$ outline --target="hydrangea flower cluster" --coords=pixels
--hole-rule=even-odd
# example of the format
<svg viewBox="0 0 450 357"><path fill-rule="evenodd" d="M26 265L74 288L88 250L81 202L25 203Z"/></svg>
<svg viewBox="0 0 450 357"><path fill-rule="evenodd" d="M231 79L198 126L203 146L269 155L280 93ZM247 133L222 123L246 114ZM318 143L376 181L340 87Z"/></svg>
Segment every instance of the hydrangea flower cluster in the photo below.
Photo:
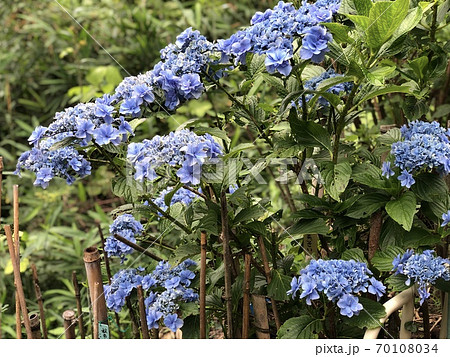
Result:
<svg viewBox="0 0 450 357"><path fill-rule="evenodd" d="M402 140L392 144L391 152L395 158L394 165L400 169L402 173L397 177L403 187L410 188L415 182L413 174L421 170L431 170L436 169L437 172L445 175L450 173L450 140L449 142L450 131L440 126L439 122L428 122L414 121L407 126L405 125L401 128ZM383 175L389 178L395 174L391 167L391 163L384 163L382 169Z"/></svg>
<svg viewBox="0 0 450 357"><path fill-rule="evenodd" d="M157 178L156 169L164 165L168 165L174 167L179 167L176 174L182 183L191 184L195 185L200 183L202 168L204 163L218 158L222 153L220 146L216 143L211 135L207 134L200 136L188 130L184 129L179 131L172 132L165 136L156 136L149 140L145 140L141 143L133 143L128 146L127 158L135 170L135 179L141 181L145 179L150 180Z"/></svg>
<svg viewBox="0 0 450 357"><path fill-rule="evenodd" d="M408 249L403 255L399 254L392 262L395 275L402 274L408 278L405 283L408 287L412 283L417 283L419 287L418 291L420 298L420 305L430 296L429 289L430 285L433 285L440 277L446 281L450 281L450 260L439 257L434 257L434 250L427 250L420 254L415 254L412 249Z"/></svg>
<svg viewBox="0 0 450 357"><path fill-rule="evenodd" d="M338 77L342 77L342 75L337 73L332 69L328 69L330 70L323 72L320 76L314 77L309 80L305 81L304 86L304 90L316 91L321 83L326 79ZM343 82L345 83L340 83L328 89L327 92L337 95L341 95L343 93L349 93L353 86L351 82ZM320 105L324 106L328 106L328 102L324 97L319 97L318 101ZM305 97L306 101L308 101L313 98L313 94L307 94ZM302 103L300 98L299 103L301 107Z"/></svg>
<svg viewBox="0 0 450 357"><path fill-rule="evenodd" d="M173 268L168 262L160 262L151 274L143 276L137 272L144 269L124 269L115 274L110 285L106 285L104 289L108 308L118 312L121 310L125 303L126 297L130 295L133 289L140 285L144 290L149 291L148 296L145 300L148 328L159 328L159 324L162 320L164 324L174 332L183 325L183 320L178 317L177 312L179 308L179 302L197 302L198 296L190 286L191 282L195 277L195 273L189 269L197 264L193 261L188 259Z"/></svg>
<svg viewBox="0 0 450 357"><path fill-rule="evenodd" d="M117 145L127 140L128 135L134 135L132 128L128 122L123 117L113 118L114 108L111 104L112 97L105 95L94 103L80 103L74 107L70 107L61 112L56 113L53 121L48 127L38 126L27 140L33 146L32 150L26 152L21 155L18 161L15 173L19 175L22 169L30 170L36 174L35 186L48 187L49 182L55 177L65 178L68 184L72 184L76 177L84 177L91 174L91 165L75 147L85 147L93 140L99 145L105 145L110 143Z"/></svg>
<svg viewBox="0 0 450 357"><path fill-rule="evenodd" d="M123 100L120 109L120 113L135 116L140 115L142 109L141 106L151 103L155 100L154 91L162 95L165 99L165 106L170 110L174 110L183 101L199 98L205 89L201 80L200 75L202 71L206 70L207 65L212 61L212 52L215 46L199 33L199 31L193 31L191 27L184 31L176 38L176 42L167 46L161 52L161 61L155 65L154 69L137 76L131 76L124 79L115 90L115 97L119 100Z"/></svg>
<svg viewBox="0 0 450 357"><path fill-rule="evenodd" d="M117 234L125 238L131 242L136 243L135 235L140 235L143 231L143 227L141 223L136 220L131 214L124 214L119 216L114 220L109 229L111 235L107 239L105 243L105 250L109 257L113 256L117 256L121 258L122 264L125 260L125 255L131 254L134 249L114 238L114 234Z"/></svg>
<svg viewBox="0 0 450 357"><path fill-rule="evenodd" d="M142 284L143 276L139 275L138 272L144 270L141 268L137 269L125 269L121 270L115 274L111 280L111 285L104 285L104 293L106 301L107 307L112 310L116 312L120 312L126 301L125 299L130 295L133 289Z"/></svg>
<svg viewBox="0 0 450 357"><path fill-rule="evenodd" d="M301 7L297 10L292 4L281 1L272 9L268 9L264 13L258 12L251 18L251 26L234 34L230 38L217 41L217 48L222 54L221 62L225 62L233 58L235 65L241 63L245 64L247 53L254 53L260 55L266 55L265 64L268 72L273 74L275 71L288 76L292 69L290 60L293 56L293 43L295 38L304 35L300 55L302 59L309 59L317 63L324 59L325 53L329 51L327 46L328 42L332 40L332 36L327 31L325 27L318 25L322 22L329 22L339 8L340 0L320 0L312 4L304 0Z"/></svg>
<svg viewBox="0 0 450 357"><path fill-rule="evenodd" d="M340 260L312 260L308 266L302 270L299 277L294 277L291 283L291 288L288 292L294 299L297 292L301 290L300 299L305 298L308 305L311 305L312 301L320 298L319 293L323 292L331 302L337 302L341 315L351 317L358 314L364 308L359 302L357 294L364 292L368 292L377 296L378 300L385 293L386 289L384 285L373 277L369 277L372 273L365 263L360 262Z"/></svg>
<svg viewBox="0 0 450 357"><path fill-rule="evenodd" d="M170 205L174 205L176 203L180 202L187 206L198 196L190 190L183 188L179 188L174 194L171 199ZM153 201L158 207L164 211L167 211L168 207L165 202L165 196L173 190L173 187L168 187L161 191L160 195L155 199Z"/></svg>

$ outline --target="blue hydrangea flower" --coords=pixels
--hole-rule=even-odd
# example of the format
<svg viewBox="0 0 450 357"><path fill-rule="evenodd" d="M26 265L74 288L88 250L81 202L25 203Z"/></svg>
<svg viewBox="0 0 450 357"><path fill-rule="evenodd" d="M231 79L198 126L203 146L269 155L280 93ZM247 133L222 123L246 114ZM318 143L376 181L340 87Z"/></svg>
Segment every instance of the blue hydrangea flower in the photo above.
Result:
<svg viewBox="0 0 450 357"><path fill-rule="evenodd" d="M284 49L273 48L267 52L265 62L266 68L269 73L273 73L276 71L286 76L290 74L292 67L289 60L292 56L292 55L288 50Z"/></svg>
<svg viewBox="0 0 450 357"><path fill-rule="evenodd" d="M291 289L287 292L294 297L297 291L301 291L300 299L305 298L308 305L311 305L312 301L320 298L319 293L323 293L327 297L329 301L337 302L341 310L340 314L350 317L358 314L362 307L358 299L358 294L368 292L375 295L379 298L384 294L385 288L382 283L369 275L373 275L365 263L360 262L340 260L312 260L307 267L301 270L299 279L294 277L291 283Z"/></svg>
<svg viewBox="0 0 450 357"><path fill-rule="evenodd" d="M443 227L449 224L450 222L450 209L447 213L443 213L442 217L443 223L442 221L441 227Z"/></svg>
<svg viewBox="0 0 450 357"><path fill-rule="evenodd" d="M118 129L114 128L112 125L108 124L102 124L102 125L93 131L93 136L98 145L106 145L110 143L117 145L121 142L121 135Z"/></svg>
<svg viewBox="0 0 450 357"><path fill-rule="evenodd" d="M350 318L355 315L359 315L359 313L363 308L363 307L359 302L358 298L354 296L349 294L345 294L338 300L337 305L340 309L340 314Z"/></svg>
<svg viewBox="0 0 450 357"><path fill-rule="evenodd" d="M39 142L44 136L44 135L47 130L47 128L42 126L39 126L35 128L35 129L32 133L28 139L28 141L30 144L31 145L36 146Z"/></svg>
<svg viewBox="0 0 450 357"><path fill-rule="evenodd" d="M120 235L133 243L136 243L136 236L141 234L143 232L143 228L142 224L135 219L131 214L124 214L117 217L111 225L109 229L111 235L106 239L105 246L105 250L109 257L113 256L117 256L121 258L123 263L125 259L125 255L131 254L134 250L132 248L114 238L114 234Z"/></svg>
<svg viewBox="0 0 450 357"><path fill-rule="evenodd" d="M179 318L177 314L171 314L164 318L164 322L165 326L169 328L172 332L176 332L177 330L183 326L183 320Z"/></svg>
<svg viewBox="0 0 450 357"><path fill-rule="evenodd" d="M402 186L409 188L416 182L412 175L419 172L427 171L429 172L434 170L440 174L446 175L450 173L450 143L449 138L450 134L448 130L440 126L439 122L431 122L413 121L408 126L404 125L401 129L402 140L392 144L391 153L395 156L394 165L400 169L402 173L398 178L401 182Z"/></svg>
<svg viewBox="0 0 450 357"><path fill-rule="evenodd" d="M388 160L387 162L383 162L382 167L382 175L389 179L391 176L395 175L395 173L391 168L391 164Z"/></svg>
<svg viewBox="0 0 450 357"><path fill-rule="evenodd" d="M319 26L314 26L304 31L306 34L302 42L302 46L300 50L300 55L302 59L311 59L313 62L318 63L323 61L326 53L330 50L328 48L328 44L332 39L332 35L326 31L325 27Z"/></svg>
<svg viewBox="0 0 450 357"><path fill-rule="evenodd" d="M120 312L122 308L125 304L125 299L130 295L132 290L141 284L142 280L142 276L138 275L136 269L125 269L121 270L114 275L111 280L111 285L105 285L104 290L107 307L112 310L116 312Z"/></svg>
<svg viewBox="0 0 450 357"><path fill-rule="evenodd" d="M395 275L400 274L404 275L408 278L404 284L409 285L416 282L419 286L418 292L420 297L420 304L423 304L424 300L430 296L429 291L429 287L435 283L437 279L442 279L446 281L450 281L450 260L439 257L434 257L434 250L427 250L420 254L416 254L413 250L409 249L402 255L400 254L393 260L393 271L395 271Z"/></svg>

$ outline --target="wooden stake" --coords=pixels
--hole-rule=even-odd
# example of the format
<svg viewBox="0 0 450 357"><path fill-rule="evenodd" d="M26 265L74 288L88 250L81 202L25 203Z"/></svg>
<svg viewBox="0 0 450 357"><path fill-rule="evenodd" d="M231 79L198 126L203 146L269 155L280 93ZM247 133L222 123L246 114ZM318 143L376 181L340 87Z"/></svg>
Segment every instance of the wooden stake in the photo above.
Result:
<svg viewBox="0 0 450 357"><path fill-rule="evenodd" d="M111 285L112 277L109 260L108 256L105 250L105 240L100 224L98 224L98 229L101 240L103 254L108 280L109 285ZM123 338L123 334L121 330L120 323L120 318L118 313L114 311L116 323L117 324L119 340Z"/></svg>
<svg viewBox="0 0 450 357"><path fill-rule="evenodd" d="M368 255L369 263L371 260L374 256L378 248L382 225L383 222L382 217L382 211L378 211L373 214L372 215L370 219L370 226L368 246Z"/></svg>
<svg viewBox="0 0 450 357"><path fill-rule="evenodd" d="M85 249L83 258L87 275L89 290L93 308L94 322L94 339L98 339L98 322L108 325L108 319L106 303L103 288L100 260L100 256L97 247L93 246Z"/></svg>
<svg viewBox="0 0 450 357"><path fill-rule="evenodd" d="M75 312L72 310L67 310L63 312L62 316L64 321L65 339L76 339L76 335L75 331L76 321Z"/></svg>
<svg viewBox="0 0 450 357"><path fill-rule="evenodd" d="M270 335L266 303L265 296L259 295L252 295L253 306L254 310L255 325L257 338L260 339L270 339Z"/></svg>
<svg viewBox="0 0 450 357"><path fill-rule="evenodd" d="M17 257L14 246L11 228L10 225L5 225L4 228L7 239L8 247L13 267L14 274L16 287L17 291L18 299L20 303L20 308L23 313L23 317L27 335L28 340L32 338L32 333L26 305L25 297L20 273L20 263Z"/></svg>
<svg viewBox="0 0 450 357"><path fill-rule="evenodd" d="M140 333L138 325L138 321L133 308L129 295L127 298L126 296L126 302L127 308L128 308L130 313L130 317L132 324L133 335L135 339L139 339L140 337Z"/></svg>
<svg viewBox="0 0 450 357"><path fill-rule="evenodd" d="M43 304L42 294L40 289L37 271L35 264L32 264L31 267L32 271L35 290L37 302L38 302L39 310L39 314L42 327L42 328L44 339L48 339L45 316Z"/></svg>
<svg viewBox="0 0 450 357"><path fill-rule="evenodd" d="M1 222L2 204L2 180L3 166L3 158L4 157L0 156L0 224Z"/></svg>
<svg viewBox="0 0 450 357"><path fill-rule="evenodd" d="M271 280L271 274L267 255L263 236L259 236L258 239L258 243L260 250L264 268L265 272L265 275L267 283L270 284ZM275 322L277 329L278 330L281 326L281 322L276 304L275 299L271 298L272 311L273 311Z"/></svg>
<svg viewBox="0 0 450 357"><path fill-rule="evenodd" d="M242 339L248 339L249 333L249 326L250 304L250 289L251 267L251 253L245 253L244 260L245 269L244 270L243 298L243 311L242 334Z"/></svg>
<svg viewBox="0 0 450 357"><path fill-rule="evenodd" d="M199 298L200 308L200 339L206 339L207 328L206 324L206 262L207 236L205 231L201 231L201 251L200 274L200 294Z"/></svg>
<svg viewBox="0 0 450 357"><path fill-rule="evenodd" d="M225 189L221 193L221 210L222 232L221 234L223 243L224 272L225 280L225 296L227 316L227 338L231 339L234 337L233 330L233 321L232 298L232 294L231 290L232 284L231 270L232 266L232 262L230 248L230 244L228 222L228 210Z"/></svg>
<svg viewBox="0 0 450 357"><path fill-rule="evenodd" d="M16 289L15 294L15 306L16 326L16 339L22 339L22 327L20 311L20 303L18 293Z"/></svg>
<svg viewBox="0 0 450 357"><path fill-rule="evenodd" d="M163 259L150 252L146 249L132 242L118 234L114 234L114 238L134 249L153 259L157 261L162 261Z"/></svg>
<svg viewBox="0 0 450 357"><path fill-rule="evenodd" d="M76 271L72 271L72 280L74 288L76 301L77 305L77 317L79 328L80 335L81 339L85 339L85 332L84 328L83 315L81 302L81 298L79 286L76 274Z"/></svg>
<svg viewBox="0 0 450 357"><path fill-rule="evenodd" d="M148 326L147 323L146 312L144 300L144 295L143 290L141 285L140 284L137 288L138 299L139 311L141 326L142 334L142 338L145 339L150 339Z"/></svg>
<svg viewBox="0 0 450 357"><path fill-rule="evenodd" d="M19 229L19 186L17 185L13 185L13 221L14 235L14 239L16 250L17 255L19 256L20 254L20 250Z"/></svg>
<svg viewBox="0 0 450 357"><path fill-rule="evenodd" d="M34 313L29 315L30 323L33 337L31 338L36 339L41 339L42 337L40 327L40 318L38 314L37 314Z"/></svg>

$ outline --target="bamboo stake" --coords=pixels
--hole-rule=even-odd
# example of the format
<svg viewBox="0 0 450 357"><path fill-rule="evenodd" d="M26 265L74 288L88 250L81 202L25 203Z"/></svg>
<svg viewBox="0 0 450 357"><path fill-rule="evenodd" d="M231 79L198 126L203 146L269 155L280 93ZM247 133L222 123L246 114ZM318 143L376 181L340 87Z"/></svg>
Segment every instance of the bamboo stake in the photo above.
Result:
<svg viewBox="0 0 450 357"><path fill-rule="evenodd" d="M93 292L94 292L93 299L93 323L94 339L99 339L98 327L99 323L99 312L98 314L99 304L98 300L99 298L99 291L98 293L99 283L95 281Z"/></svg>
<svg viewBox="0 0 450 357"><path fill-rule="evenodd" d="M202 230L201 235L201 252L200 275L200 294L199 298L200 308L200 339L206 339L206 334L207 330L206 325L206 259L207 239L206 232Z"/></svg>
<svg viewBox="0 0 450 357"><path fill-rule="evenodd" d="M22 339L22 326L20 312L20 305L19 296L17 290L15 292L15 306L16 326L16 339Z"/></svg>
<svg viewBox="0 0 450 357"><path fill-rule="evenodd" d="M74 288L76 301L77 305L77 317L79 328L80 335L81 339L85 339L85 333L82 312L81 298L79 286L76 274L76 271L72 271L72 280Z"/></svg>
<svg viewBox="0 0 450 357"><path fill-rule="evenodd" d="M224 189L221 193L221 210L222 232L221 234L223 243L223 248L225 284L225 295L227 318L227 338L232 339L233 337L233 322L232 299L232 295L231 288L232 284L231 277L231 269L232 261L230 251L228 224L228 210L227 206L226 193Z"/></svg>
<svg viewBox="0 0 450 357"><path fill-rule="evenodd" d="M157 261L162 261L163 259L150 252L146 249L132 242L118 234L114 234L114 238L125 244L138 251L148 256Z"/></svg>
<svg viewBox="0 0 450 357"><path fill-rule="evenodd" d="M30 323L31 328L32 332L33 339L41 339L42 337L40 327L40 318L38 314L37 314L34 313L29 315Z"/></svg>
<svg viewBox="0 0 450 357"><path fill-rule="evenodd" d="M256 333L258 339L270 339L270 335L269 326L265 296L259 295L252 295L252 299L253 303Z"/></svg>
<svg viewBox="0 0 450 357"><path fill-rule="evenodd" d="M129 295L127 298L126 296L126 302L127 308L128 308L130 313L130 317L132 324L133 335L135 339L139 339L140 338L140 334L139 330L138 323L135 313L133 309L131 301Z"/></svg>
<svg viewBox="0 0 450 357"><path fill-rule="evenodd" d="M382 223L383 223L382 216L382 211L378 211L373 214L370 219L370 226L368 246L368 255L369 263L374 256L378 248L381 231Z"/></svg>
<svg viewBox="0 0 450 357"><path fill-rule="evenodd" d="M3 167L3 158L4 157L0 156L0 224L1 222L2 204L2 182L3 178L2 177L4 165Z"/></svg>
<svg viewBox="0 0 450 357"><path fill-rule="evenodd" d="M75 330L76 321L75 312L72 310L67 310L63 312L62 317L63 317L65 334L65 339L76 339L76 335Z"/></svg>
<svg viewBox="0 0 450 357"><path fill-rule="evenodd" d="M90 295L93 307L94 323L94 339L98 338L98 322L104 324L108 324L108 319L106 303L103 288L100 260L100 256L97 247L93 246L85 249L83 258L85 265Z"/></svg>
<svg viewBox="0 0 450 357"><path fill-rule="evenodd" d="M250 289L251 267L251 253L245 253L244 260L245 266L244 273L243 296L243 311L242 334L242 339L248 339L249 333L249 325L250 303Z"/></svg>
<svg viewBox="0 0 450 357"><path fill-rule="evenodd" d="M44 339L47 339L48 337L46 325L45 315L44 311L42 295L39 284L39 281L35 264L32 264L31 267L32 271L35 290L36 298L38 303L39 309L39 314L41 322L43 335Z"/></svg>
<svg viewBox="0 0 450 357"><path fill-rule="evenodd" d="M266 280L269 285L271 281L271 274L268 260L265 245L264 240L262 236L258 236L258 242L264 267ZM278 330L281 326L281 322L276 304L275 299L271 298L272 311L273 311L275 322L277 329Z"/></svg>
<svg viewBox="0 0 450 357"><path fill-rule="evenodd" d="M143 290L141 285L140 284L137 288L138 299L139 311L141 326L142 334L142 338L145 339L150 339L148 326L147 323L146 312L144 300L144 295Z"/></svg>
<svg viewBox="0 0 450 357"><path fill-rule="evenodd" d="M20 254L20 250L19 229L19 186L17 185L13 185L13 217L14 239L17 256L18 255Z"/></svg>
<svg viewBox="0 0 450 357"><path fill-rule="evenodd" d="M28 339L32 339L32 333L26 305L25 297L21 278L20 273L20 264L17 258L16 251L15 253L11 228L10 225L5 225L4 228L7 239L9 251L13 267L14 275L18 298L20 305L21 311L24 312L23 315L24 322Z"/></svg>
<svg viewBox="0 0 450 357"><path fill-rule="evenodd" d="M106 270L108 279L109 285L111 285L112 277L110 266L110 264L108 256L105 250L105 240L100 224L98 224L98 229L101 240L103 255ZM120 323L120 318L118 313L114 311L116 323L117 324L119 340L123 338L123 334L121 330Z"/></svg>

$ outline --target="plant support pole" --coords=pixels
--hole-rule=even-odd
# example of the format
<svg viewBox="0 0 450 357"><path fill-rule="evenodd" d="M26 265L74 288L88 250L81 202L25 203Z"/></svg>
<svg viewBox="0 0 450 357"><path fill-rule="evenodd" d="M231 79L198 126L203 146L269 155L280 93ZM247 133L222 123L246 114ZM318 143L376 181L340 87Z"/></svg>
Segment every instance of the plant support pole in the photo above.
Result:
<svg viewBox="0 0 450 357"><path fill-rule="evenodd" d="M38 314L30 314L29 317L32 334L32 339L41 339L42 337L40 327L40 318Z"/></svg>
<svg viewBox="0 0 450 357"><path fill-rule="evenodd" d="M243 296L243 311L242 334L242 339L248 339L249 335L249 328L250 306L250 289L251 267L251 253L245 253L244 258L244 266L245 264L244 273Z"/></svg>
<svg viewBox="0 0 450 357"><path fill-rule="evenodd" d="M232 287L231 275L232 261L230 251L230 243L228 227L228 210L227 205L226 194L225 190L222 189L220 203L221 201L221 210L222 232L221 234L223 243L224 271L225 279L225 299L226 303L227 325L227 338L232 339L233 337L233 317L232 302L232 298L231 285Z"/></svg>
<svg viewBox="0 0 450 357"><path fill-rule="evenodd" d="M13 269L18 298L20 304L20 308L23 314L23 318L28 339L32 339L32 334L29 317L27 312L27 308L25 298L22 282L20 274L20 264L17 258L14 246L11 228L10 225L5 225L4 228L7 240L10 255L13 267Z"/></svg>
<svg viewBox="0 0 450 357"><path fill-rule="evenodd" d="M65 310L62 315L64 324L64 327L65 339L76 339L75 327L76 323L75 312L72 310Z"/></svg>
<svg viewBox="0 0 450 357"><path fill-rule="evenodd" d="M39 309L39 313L42 329L44 339L48 339L48 335L46 326L46 322L43 304L42 294L40 289L38 276L37 271L35 264L32 264L31 266L33 278L36 297L38 303Z"/></svg>
<svg viewBox="0 0 450 357"><path fill-rule="evenodd" d="M143 254L148 256L157 261L162 261L163 259L148 251L144 248L132 242L118 234L114 234L114 238L125 244L134 249L137 251L141 252Z"/></svg>
<svg viewBox="0 0 450 357"><path fill-rule="evenodd" d="M200 339L206 339L206 334L207 330L206 325L206 259L207 239L206 232L202 230L201 235L201 252L200 275L200 294L199 298L200 310Z"/></svg>
<svg viewBox="0 0 450 357"><path fill-rule="evenodd" d="M254 310L254 314L256 333L258 339L270 339L270 334L268 318L266 302L265 296L259 295L252 295L252 299Z"/></svg>
<svg viewBox="0 0 450 357"><path fill-rule="evenodd" d="M98 339L98 323L108 325L108 319L106 303L104 294L100 261L100 255L98 249L94 246L85 249L83 258L85 265L91 301L93 307L94 323L94 339ZM97 321L97 324L94 322Z"/></svg>
<svg viewBox="0 0 450 357"><path fill-rule="evenodd" d="M144 295L143 290L141 285L140 284L137 288L138 299L139 311L141 326L142 334L142 338L145 339L150 339L148 326L147 322L145 306L144 299Z"/></svg>
<svg viewBox="0 0 450 357"><path fill-rule="evenodd" d="M74 287L75 295L77 306L77 317L79 328L80 335L81 339L85 339L85 335L83 318L82 314L83 314L82 310L81 299L80 291L78 282L76 274L76 271L72 271L72 282Z"/></svg>

